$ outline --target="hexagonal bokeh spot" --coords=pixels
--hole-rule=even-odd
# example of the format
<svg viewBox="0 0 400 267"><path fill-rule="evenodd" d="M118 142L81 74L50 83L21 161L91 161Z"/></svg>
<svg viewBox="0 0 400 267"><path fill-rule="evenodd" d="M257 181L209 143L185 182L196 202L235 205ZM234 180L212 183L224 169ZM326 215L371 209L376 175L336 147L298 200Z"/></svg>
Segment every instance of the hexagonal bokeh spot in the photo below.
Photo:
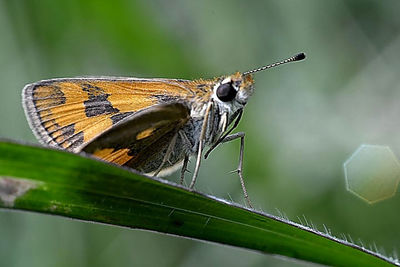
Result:
<svg viewBox="0 0 400 267"><path fill-rule="evenodd" d="M400 164L396 157L389 147L385 146L371 145L361 145L350 157L344 164L344 168L347 190L359 197L370 204L384 200L395 195L400 179Z"/></svg>

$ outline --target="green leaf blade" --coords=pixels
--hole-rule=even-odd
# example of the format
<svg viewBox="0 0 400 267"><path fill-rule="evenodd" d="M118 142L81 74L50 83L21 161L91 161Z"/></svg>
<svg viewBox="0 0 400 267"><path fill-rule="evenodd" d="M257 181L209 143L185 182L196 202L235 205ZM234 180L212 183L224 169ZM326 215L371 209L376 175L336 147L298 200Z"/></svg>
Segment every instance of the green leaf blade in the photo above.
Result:
<svg viewBox="0 0 400 267"><path fill-rule="evenodd" d="M281 255L322 264L341 266L389 266L397 263L375 253L345 242L339 241L310 229L276 217L251 211L242 207L197 193L165 181L146 177L125 169L82 156L56 150L5 142L0 142L0 207L11 209L25 210L68 217L87 221L103 223L132 228L142 229L231 245L267 253Z"/></svg>

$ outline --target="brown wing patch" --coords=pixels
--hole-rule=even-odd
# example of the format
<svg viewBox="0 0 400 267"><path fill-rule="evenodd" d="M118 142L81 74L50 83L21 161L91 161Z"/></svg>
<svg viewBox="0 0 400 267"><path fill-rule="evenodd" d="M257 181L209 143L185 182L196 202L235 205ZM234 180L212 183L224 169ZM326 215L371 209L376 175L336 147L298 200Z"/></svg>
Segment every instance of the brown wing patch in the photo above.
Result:
<svg viewBox="0 0 400 267"><path fill-rule="evenodd" d="M97 136L122 120L138 111L160 103L165 103L165 99L169 98L171 103L195 97L190 81L168 80L159 80L153 79L149 80L113 78L94 78L92 79L59 79L44 81L26 86L23 93L23 104L31 126L37 137L43 142L55 146L74 151ZM160 96L165 96L161 101Z"/></svg>

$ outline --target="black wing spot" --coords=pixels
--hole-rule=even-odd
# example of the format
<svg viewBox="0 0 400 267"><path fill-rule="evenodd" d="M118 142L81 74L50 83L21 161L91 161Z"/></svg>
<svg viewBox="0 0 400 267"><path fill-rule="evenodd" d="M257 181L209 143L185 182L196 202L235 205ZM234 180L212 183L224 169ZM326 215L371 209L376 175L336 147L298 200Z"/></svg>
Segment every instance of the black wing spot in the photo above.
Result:
<svg viewBox="0 0 400 267"><path fill-rule="evenodd" d="M89 84L83 84L82 86L82 90L88 93L89 99L85 101L84 102L85 109L85 113L87 117L91 117L100 115L105 114L110 114L119 112L119 109L113 107L111 103L108 99L109 95L111 94L106 94L103 89L100 88Z"/></svg>
<svg viewBox="0 0 400 267"><path fill-rule="evenodd" d="M34 87L32 91L33 97L33 101L36 107L37 102L39 102L43 100L51 100L48 107L52 107L62 105L66 103L66 98L60 87L55 85L39 84ZM50 87L49 92L49 94L44 97L37 97L35 94L37 89L41 89L39 88L44 87L46 86Z"/></svg>
<svg viewBox="0 0 400 267"><path fill-rule="evenodd" d="M76 134L72 137L71 137L69 141L71 145L70 146L68 149L74 149L80 146L84 143L84 138L82 130L81 132L80 132Z"/></svg>
<svg viewBox="0 0 400 267"><path fill-rule="evenodd" d="M48 133L52 140L57 143L57 145L62 147L63 144L66 143L68 144L68 147L64 147L69 150L70 150L75 148L83 144L84 141L83 132L75 133L75 123L62 127L53 120L51 126L55 127L55 130L52 131ZM58 142L56 140L59 136L63 136L63 140Z"/></svg>
<svg viewBox="0 0 400 267"><path fill-rule="evenodd" d="M181 100L181 98L175 96L167 95L153 95L152 97L156 98L156 99L159 104L163 104L168 103L177 102Z"/></svg>
<svg viewBox="0 0 400 267"><path fill-rule="evenodd" d="M84 140L83 132L82 131L77 133L75 133L75 123L71 124L62 128L63 133L67 138L62 142L58 145L61 145L66 142L68 143L68 145L67 149L70 150L74 149L78 147L83 144Z"/></svg>
<svg viewBox="0 0 400 267"><path fill-rule="evenodd" d="M112 121L113 125L114 125L127 117L133 114L135 112L123 112L125 113L120 113L113 115L110 117Z"/></svg>
<svg viewBox="0 0 400 267"><path fill-rule="evenodd" d="M75 124L73 124L75 123L71 124L62 128L62 132L64 136L68 136L68 137L73 135L75 132Z"/></svg>

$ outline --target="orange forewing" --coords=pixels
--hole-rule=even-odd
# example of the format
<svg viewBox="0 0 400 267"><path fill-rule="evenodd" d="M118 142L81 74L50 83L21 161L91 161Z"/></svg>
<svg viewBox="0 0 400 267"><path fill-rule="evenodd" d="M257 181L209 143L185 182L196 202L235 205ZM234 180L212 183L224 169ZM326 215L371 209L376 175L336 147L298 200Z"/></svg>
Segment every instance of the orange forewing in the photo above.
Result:
<svg viewBox="0 0 400 267"><path fill-rule="evenodd" d="M74 78L70 79L59 79L47 80L25 86L23 94L25 111L36 136L43 142L58 147L74 151L79 151L80 147L88 142L120 121L136 112L157 104L192 100L199 97L205 99L210 96L211 91L209 86L213 81L194 81L158 79L112 78Z"/></svg>

